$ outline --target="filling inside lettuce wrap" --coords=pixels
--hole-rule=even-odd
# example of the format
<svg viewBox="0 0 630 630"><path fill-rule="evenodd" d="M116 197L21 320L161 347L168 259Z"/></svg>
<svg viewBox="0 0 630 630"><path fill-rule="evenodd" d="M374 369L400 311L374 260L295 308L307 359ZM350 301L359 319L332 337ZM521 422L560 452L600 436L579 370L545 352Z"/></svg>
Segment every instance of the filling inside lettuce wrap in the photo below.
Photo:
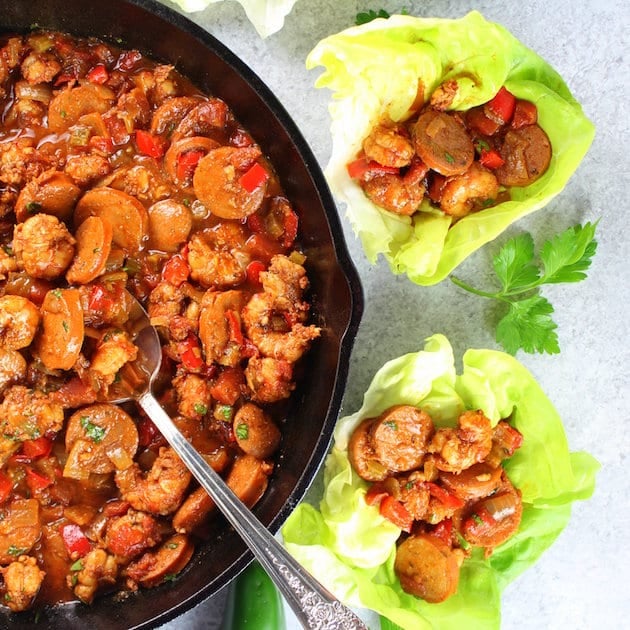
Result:
<svg viewBox="0 0 630 630"><path fill-rule="evenodd" d="M324 469L324 495L318 509L306 503L299 506L289 518L282 531L286 547L309 570L348 605L370 608L404 628L424 628L457 629L463 627L498 628L500 624L500 593L506 585L535 562L567 525L573 500L588 498L593 492L598 463L587 453L570 453L559 415L528 371L512 357L499 351L469 350L464 354L462 374L456 374L452 349L444 336L436 335L427 340L424 350L389 362L376 375L358 412L339 421L335 433L335 442ZM384 412L401 405L414 406L430 416L437 430L456 426L458 417L468 410L481 410L495 430L505 418L522 439L522 443L502 464L509 481L520 495L522 510L517 530L488 555L483 545L470 549L461 567L455 592L440 603L429 603L403 590L396 569L396 549L402 532L369 498L371 484L356 474L348 449L358 426L368 418L383 418Z"/></svg>
<svg viewBox="0 0 630 630"><path fill-rule="evenodd" d="M456 20L395 16L352 28L322 40L308 56L307 67L325 66L316 86L330 88L335 93L331 105L333 152L325 172L336 197L347 205L348 215L372 263L382 253L395 273L406 273L412 281L426 286L440 281L470 254L503 231L511 222L547 204L564 187L593 141L594 128L556 71L499 25L486 21L478 12ZM455 120L470 137L464 150L450 151L460 143L433 146L433 141L446 124L456 136ZM401 156L400 136L410 135L409 147L417 153L406 164L387 162L392 153ZM444 177L450 186L442 203ZM465 168L452 173L461 160ZM388 153L384 163L377 159Z"/></svg>

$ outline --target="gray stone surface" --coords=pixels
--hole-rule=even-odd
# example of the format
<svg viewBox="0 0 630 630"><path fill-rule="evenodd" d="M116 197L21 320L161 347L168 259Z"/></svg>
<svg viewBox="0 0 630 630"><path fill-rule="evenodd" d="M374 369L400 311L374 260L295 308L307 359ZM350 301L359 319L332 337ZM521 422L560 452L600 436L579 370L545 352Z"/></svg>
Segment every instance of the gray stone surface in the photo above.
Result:
<svg viewBox="0 0 630 630"><path fill-rule="evenodd" d="M385 8L392 13L404 9L421 16L458 17L475 8L490 19L501 23L558 70L597 128L595 143L565 190L546 209L518 222L518 230L530 230L539 244L548 233L560 231L576 223L601 219L598 231L599 249L587 280L580 285L555 287L546 292L555 306L562 353L556 356L519 355L519 359L533 372L561 414L572 450L588 450L603 464L592 500L576 504L569 526L543 558L505 591L503 599L503 630L628 628L630 568L628 533L630 510L627 487L627 454L630 449L629 323L626 309L630 308L628 213L629 180L628 155L630 139L626 98L630 100L628 54L629 12L627 0L529 0L525 2L410 0L369 2L329 0L299 0L280 31L263 41L248 21L240 5L226 0L190 16L240 56L276 94L302 131L323 167L330 153L328 106L329 92L312 87L319 70L306 72L303 59L320 39L352 25L358 10ZM371 267L345 220L346 240L363 281L366 305L352 360L342 413L351 413L360 406L363 394L377 369L387 360L420 348L425 337L439 331L449 336L458 357L468 347L496 348L491 327L493 305L463 293L447 281L431 289L415 286L404 277L392 277L384 261ZM213 628L219 602L210 601L165 626L163 630ZM457 271L462 277L483 279L490 271L491 246L469 258ZM309 496L317 501L317 483Z"/></svg>

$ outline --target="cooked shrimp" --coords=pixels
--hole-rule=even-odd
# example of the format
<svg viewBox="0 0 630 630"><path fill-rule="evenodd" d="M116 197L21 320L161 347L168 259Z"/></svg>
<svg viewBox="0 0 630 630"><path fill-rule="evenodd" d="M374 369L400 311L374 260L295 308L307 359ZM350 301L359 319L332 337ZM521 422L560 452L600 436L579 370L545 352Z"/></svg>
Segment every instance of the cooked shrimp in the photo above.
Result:
<svg viewBox="0 0 630 630"><path fill-rule="evenodd" d="M108 522L105 539L106 548L117 557L128 559L135 557L149 548L159 543L162 538L159 525L156 519L146 513L130 509L127 513Z"/></svg>
<svg viewBox="0 0 630 630"><path fill-rule="evenodd" d="M14 232L13 248L18 262L30 276L46 279L53 279L63 274L72 262L75 251L75 240L66 227L57 217L45 214L38 214L29 218L24 222L16 225Z"/></svg>
<svg viewBox="0 0 630 630"><path fill-rule="evenodd" d="M26 361L21 353L16 350L6 347L4 344L0 346L0 395L8 387L21 381L25 378L27 366Z"/></svg>
<svg viewBox="0 0 630 630"><path fill-rule="evenodd" d="M440 207L446 214L459 218L465 216L477 207L481 208L487 203L493 202L499 194L499 184L494 174L477 162L473 162L470 167L464 174L455 176L447 180L442 192Z"/></svg>
<svg viewBox="0 0 630 630"><path fill-rule="evenodd" d="M398 127L389 127L382 125L376 125L363 143L363 150L368 158L375 161L384 166L396 167L400 168L409 165L415 153L414 148L409 138L402 134Z"/></svg>
<svg viewBox="0 0 630 630"><path fill-rule="evenodd" d="M253 400L260 403L271 403L288 398L295 387L293 380L293 368L290 362L267 357L251 357L245 370L245 375L248 387L253 391Z"/></svg>
<svg viewBox="0 0 630 630"><path fill-rule="evenodd" d="M17 271L18 267L17 261L14 255L7 253L3 247L0 247L0 280L5 280L10 272Z"/></svg>
<svg viewBox="0 0 630 630"><path fill-rule="evenodd" d="M150 471L144 476L137 463L123 470L116 473L115 480L123 499L129 502L133 508L139 510L153 514L165 515L173 512L178 508L182 501L191 479L191 474L173 450L169 447L162 447Z"/></svg>
<svg viewBox="0 0 630 630"><path fill-rule="evenodd" d="M92 602L97 591L102 586L116 583L118 568L116 560L114 556L109 554L103 549L98 548L91 551L81 559L80 563L81 569L68 575L66 579L68 587L73 589L75 595L83 602L87 604Z"/></svg>
<svg viewBox="0 0 630 630"><path fill-rule="evenodd" d="M267 271L261 272L259 277L265 292L273 295L276 299L284 301L285 308L291 308L295 311L307 312L308 305L301 303L303 292L310 286L304 267L300 264L294 262L284 255L276 255L272 259Z"/></svg>
<svg viewBox="0 0 630 630"><path fill-rule="evenodd" d="M173 378L172 384L176 392L178 407L178 413L185 417L198 420L206 414L210 407L211 401L211 385L209 379L190 373L184 373Z"/></svg>
<svg viewBox="0 0 630 630"><path fill-rule="evenodd" d="M44 52L31 52L24 60L21 65L22 76L32 85L51 82L54 78L61 70L61 65L52 53Z"/></svg>
<svg viewBox="0 0 630 630"><path fill-rule="evenodd" d="M15 440L22 441L38 438L48 432L57 432L63 427L64 417L63 409L61 405L53 401L45 394L40 391L31 389L21 385L15 385L7 390L4 400L0 405L0 433Z"/></svg>
<svg viewBox="0 0 630 630"><path fill-rule="evenodd" d="M239 224L231 223L221 223L211 229L206 229L194 235L189 242L188 260L191 270L191 278L206 288L227 288L235 286L243 282L246 277L246 268L250 260L242 251L246 240L245 232Z"/></svg>
<svg viewBox="0 0 630 630"><path fill-rule="evenodd" d="M96 375L99 381L108 385L114 382L117 372L128 362L133 361L137 358L138 349L133 343L128 333L118 329L110 329L103 332L97 345L95 354L92 358L90 365L90 372Z"/></svg>
<svg viewBox="0 0 630 630"><path fill-rule="evenodd" d="M210 151L199 160L193 178L193 186L197 197L212 214L223 219L243 219L257 211L263 202L267 188L267 179L263 177L259 178L257 186L251 190L243 185L241 178L256 162L261 156L260 147L252 146L240 148L225 146Z"/></svg>
<svg viewBox="0 0 630 630"><path fill-rule="evenodd" d="M16 350L28 347L31 343L37 330L40 319L39 309L28 299L17 295L6 295L0 298L0 343L4 348Z"/></svg>
<svg viewBox="0 0 630 630"><path fill-rule="evenodd" d="M374 203L387 210L403 216L409 216L415 213L423 200L426 190L424 180L427 170L426 166L419 160L414 160L410 167L404 175L400 175L388 173L377 175L363 183L363 187L366 194Z"/></svg>
<svg viewBox="0 0 630 630"><path fill-rule="evenodd" d="M176 286L170 282L162 281L154 288L149 296L148 313L151 319L152 324L156 326L168 326L168 323L172 317L180 315L183 311L185 298L186 297L181 286Z"/></svg>
<svg viewBox="0 0 630 630"><path fill-rule="evenodd" d="M466 411L458 417L458 429L448 428L439 429L432 438L428 451L434 454L434 462L438 470L457 473L483 461L490 452L492 445L492 429L490 421L481 410L476 411Z"/></svg>
<svg viewBox="0 0 630 630"><path fill-rule="evenodd" d="M14 612L19 612L28 609L39 591L46 573L38 567L36 558L24 555L20 555L17 560L11 563L8 567L0 568L5 584L5 593L2 601Z"/></svg>

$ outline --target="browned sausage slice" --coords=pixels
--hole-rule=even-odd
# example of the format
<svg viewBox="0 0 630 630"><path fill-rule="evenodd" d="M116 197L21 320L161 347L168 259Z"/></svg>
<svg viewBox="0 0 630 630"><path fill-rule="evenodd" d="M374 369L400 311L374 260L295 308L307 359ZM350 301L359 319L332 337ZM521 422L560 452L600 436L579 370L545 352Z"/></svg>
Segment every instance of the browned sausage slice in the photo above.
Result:
<svg viewBox="0 0 630 630"><path fill-rule="evenodd" d="M64 470L64 477L81 478L90 473L106 473L125 468L131 464L138 446L138 432L134 421L123 409L112 404L104 403L89 406L78 410L70 418L67 425L65 443L69 455Z"/></svg>
<svg viewBox="0 0 630 630"><path fill-rule="evenodd" d="M115 100L115 94L106 86L93 83L87 83L80 86L63 90L56 94L50 102L48 112L48 126L52 132L62 132L78 122L83 115L95 112L102 114L109 110Z"/></svg>
<svg viewBox="0 0 630 630"><path fill-rule="evenodd" d="M499 150L501 156L505 162L501 167L495 170L495 174L500 184L506 186L529 186L545 173L549 165L552 153L551 144L547 135L538 124L534 124L516 129L509 129L505 135Z"/></svg>
<svg viewBox="0 0 630 630"><path fill-rule="evenodd" d="M373 418L369 418L362 421L353 432L348 445L348 456L351 464L359 476L368 481L383 481L388 475L388 470L377 458L372 445L370 434L371 425L377 420Z"/></svg>
<svg viewBox="0 0 630 630"><path fill-rule="evenodd" d="M41 535L40 504L36 499L16 499L3 508L3 517L0 521L0 565L6 565L15 560L15 548L19 549L26 555L39 539Z"/></svg>
<svg viewBox="0 0 630 630"><path fill-rule="evenodd" d="M49 369L58 369L67 370L71 369L78 359L84 339L84 322L79 290L75 289L55 289L47 292L41 307L41 328L40 333L36 340L36 351L44 365Z"/></svg>
<svg viewBox="0 0 630 630"><path fill-rule="evenodd" d="M64 221L70 220L74 208L80 195L81 191L66 173L52 170L44 173L27 183L21 191L15 205L15 213L18 221L22 222L35 213L41 212L53 215Z"/></svg>
<svg viewBox="0 0 630 630"><path fill-rule="evenodd" d="M443 601L456 592L459 579L459 565L457 556L448 545L438 538L429 534L420 534L408 537L397 549L394 568L404 591L421 598L430 603L437 603Z"/></svg>
<svg viewBox="0 0 630 630"><path fill-rule="evenodd" d="M219 147L219 143L213 139L200 136L194 136L196 137L182 138L173 142L167 151L164 158L164 167L171 180L175 183L184 186L189 186L195 168L198 161L210 151ZM188 167L181 163L181 160L186 160L186 157L191 157L187 154L196 154L196 159L192 161Z"/></svg>
<svg viewBox="0 0 630 630"><path fill-rule="evenodd" d="M419 467L423 461L429 441L434 431L434 426L431 418L427 413L411 405L399 405L386 410L372 425L370 429L370 437L372 446L377 459L389 470L397 472L409 471Z"/></svg>
<svg viewBox="0 0 630 630"><path fill-rule="evenodd" d="M494 468L485 463L478 463L458 473L446 472L439 472L439 478L448 491L464 501L481 499L493 493L499 486L501 482L502 468L500 467Z"/></svg>
<svg viewBox="0 0 630 630"><path fill-rule="evenodd" d="M163 543L157 551L145 553L141 558L129 564L125 572L131 579L145 587L155 587L167 578L173 577L182 571L191 558L195 548L186 535L180 534L175 534Z"/></svg>
<svg viewBox="0 0 630 630"><path fill-rule="evenodd" d="M163 199L150 206L148 210L149 224L149 247L170 253L176 252L183 243L187 240L192 227L192 213L186 206L172 199Z"/></svg>
<svg viewBox="0 0 630 630"><path fill-rule="evenodd" d="M470 166L474 158L474 146L463 125L452 114L431 109L429 109L420 115L412 130L413 137L417 154L429 168L445 176L450 176L464 173Z"/></svg>
<svg viewBox="0 0 630 630"><path fill-rule="evenodd" d="M280 444L281 434L279 429L267 414L259 407L252 403L246 403L236 413L233 424L233 430L237 443L244 452L259 459L270 457L276 450Z"/></svg>
<svg viewBox="0 0 630 630"><path fill-rule="evenodd" d="M66 273L66 279L71 284L87 284L103 273L110 255L113 233L111 225L99 216L89 216L81 224L77 230L75 236L77 242L74 260Z"/></svg>
<svg viewBox="0 0 630 630"><path fill-rule="evenodd" d="M80 225L88 216L98 216L112 227L112 242L127 252L136 252L140 250L148 230L148 213L143 204L136 198L122 191L107 187L100 187L89 190L79 201L76 207L74 216L75 225Z"/></svg>
<svg viewBox="0 0 630 630"><path fill-rule="evenodd" d="M160 135L173 130L191 109L199 103L199 98L191 96L182 96L180 97L173 97L166 100L155 110L151 122L150 133Z"/></svg>

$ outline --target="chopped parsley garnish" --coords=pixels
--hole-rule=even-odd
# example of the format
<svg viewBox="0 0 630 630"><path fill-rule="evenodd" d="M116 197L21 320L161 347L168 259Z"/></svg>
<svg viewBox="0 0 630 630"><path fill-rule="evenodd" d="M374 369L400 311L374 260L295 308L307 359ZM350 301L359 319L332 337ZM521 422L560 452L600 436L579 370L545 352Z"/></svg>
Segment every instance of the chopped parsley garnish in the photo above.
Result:
<svg viewBox="0 0 630 630"><path fill-rule="evenodd" d="M80 571L84 569L84 566L82 562L82 559L79 559L72 564L70 568L70 571Z"/></svg>
<svg viewBox="0 0 630 630"><path fill-rule="evenodd" d="M235 429L235 433L238 438L239 439L244 440L248 439L249 430L247 425L243 423L239 423Z"/></svg>
<svg viewBox="0 0 630 630"><path fill-rule="evenodd" d="M445 159L449 164L453 164L455 161L454 157L449 153L445 151L444 156Z"/></svg>
<svg viewBox="0 0 630 630"><path fill-rule="evenodd" d="M26 548L21 548L11 544L7 550L8 555L14 556L18 556L26 552Z"/></svg>
<svg viewBox="0 0 630 630"><path fill-rule="evenodd" d="M34 214L38 212L42 209L42 204L36 201L31 201L26 204L26 209L29 214Z"/></svg>
<svg viewBox="0 0 630 630"><path fill-rule="evenodd" d="M384 424L386 426L390 429L394 431L398 430L397 429L397 424L396 422L392 420L387 420L389 421L385 421Z"/></svg>
<svg viewBox="0 0 630 630"><path fill-rule="evenodd" d="M195 403L194 406L194 412L200 415L204 415L206 414L208 410L206 405L202 403Z"/></svg>
<svg viewBox="0 0 630 630"><path fill-rule="evenodd" d="M80 423L85 433L90 439L97 444L101 442L105 435L106 431L104 428L97 425L91 422L87 416L82 416L80 419Z"/></svg>

